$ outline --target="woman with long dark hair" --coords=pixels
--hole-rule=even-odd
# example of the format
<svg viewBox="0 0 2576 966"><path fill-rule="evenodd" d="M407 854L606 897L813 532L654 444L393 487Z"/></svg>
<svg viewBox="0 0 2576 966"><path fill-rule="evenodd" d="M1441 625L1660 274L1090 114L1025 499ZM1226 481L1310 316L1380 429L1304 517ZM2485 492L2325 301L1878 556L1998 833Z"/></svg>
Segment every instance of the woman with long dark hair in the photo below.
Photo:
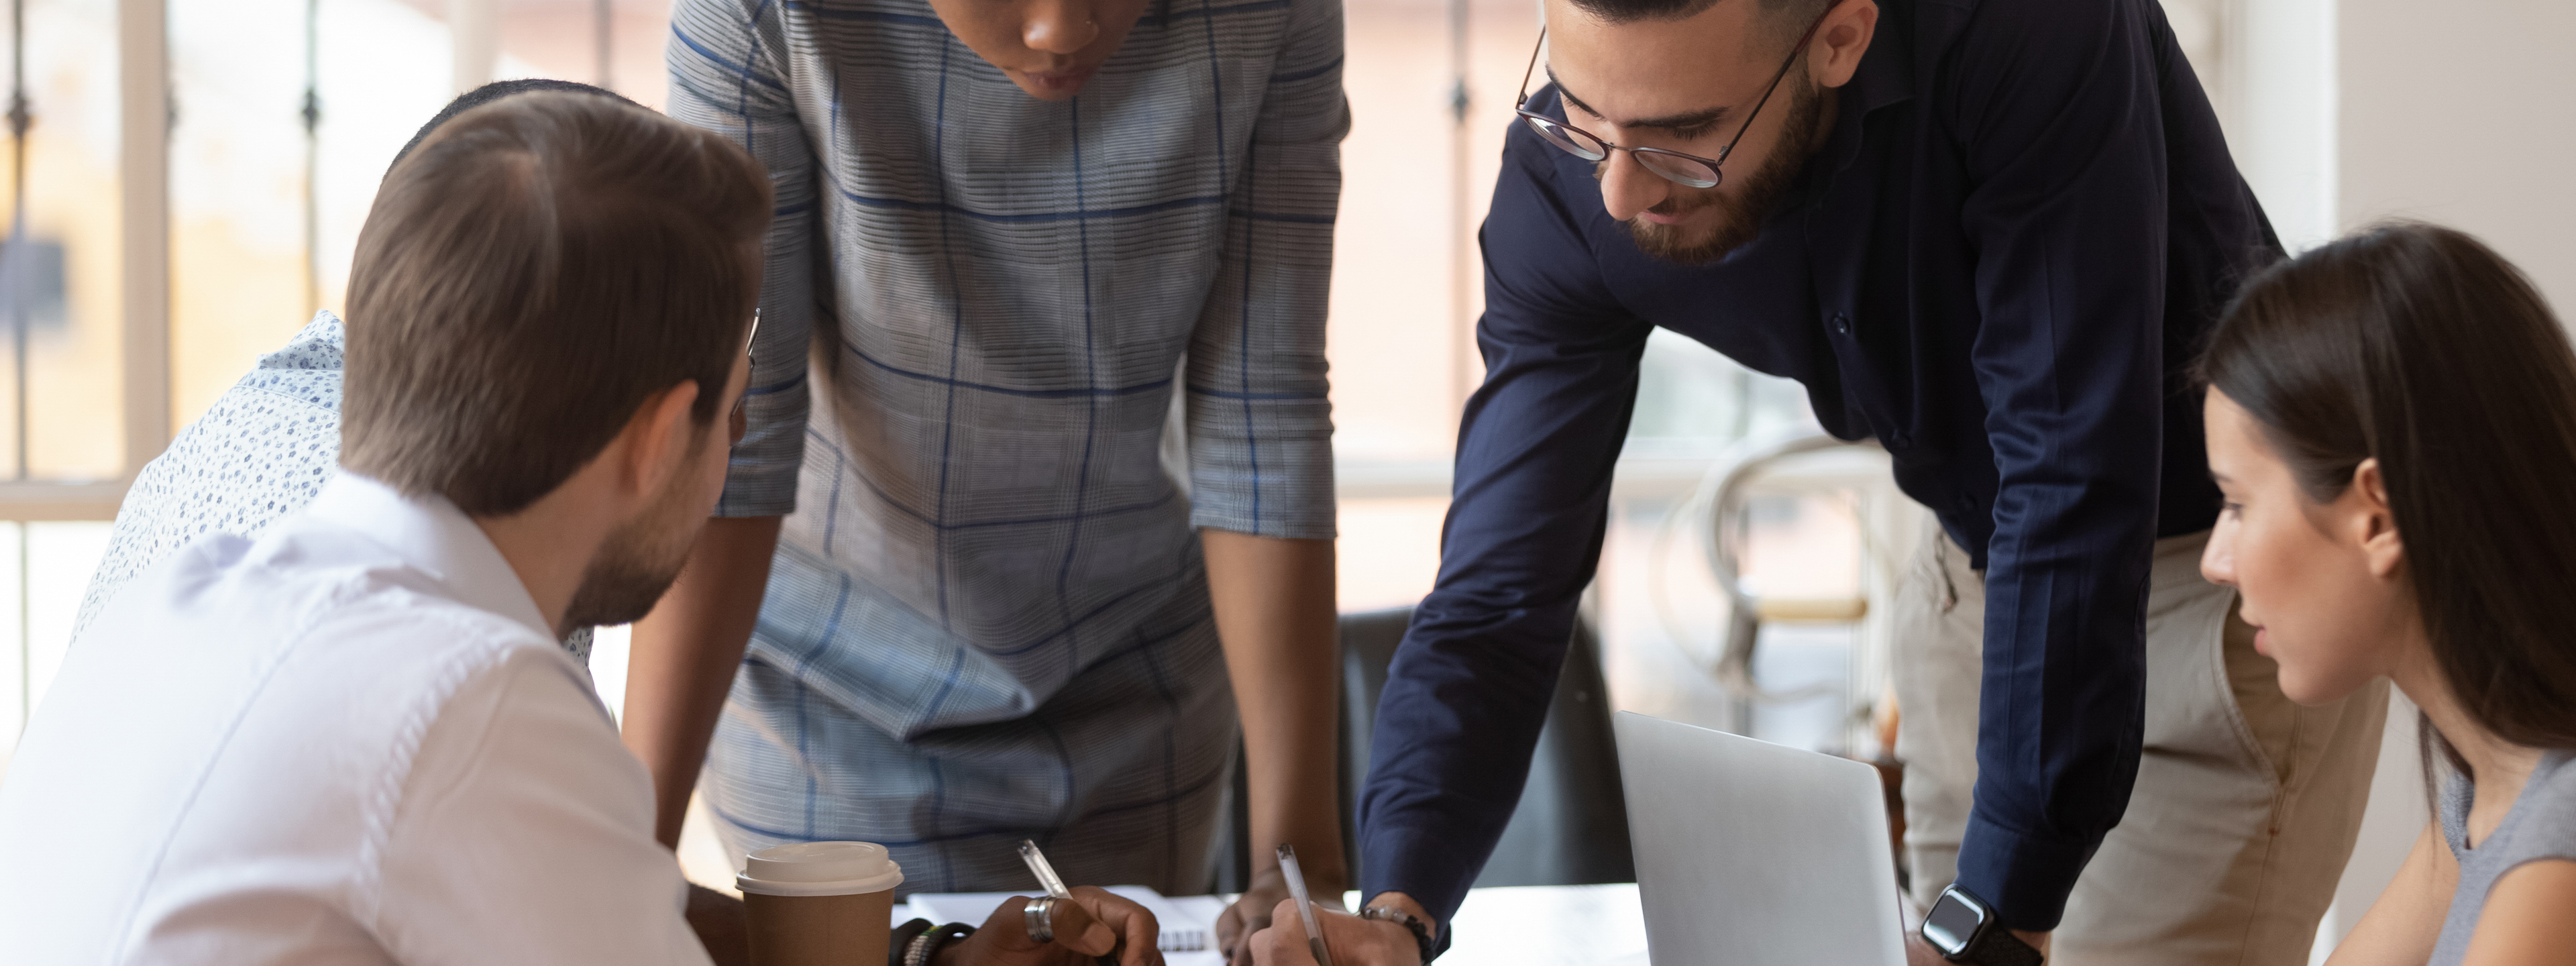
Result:
<svg viewBox="0 0 2576 966"><path fill-rule="evenodd" d="M2277 660L2282 691L2303 704L2339 699L2384 674L2424 711L2428 770L2441 760L2437 813L2390 887L2336 952L2332 965L2564 962L2576 945L2576 767L2565 767L2576 744L2576 571L2576 350L2531 282L2489 248L2456 230L2405 223L2385 225L2312 251L2252 278L2213 334L2202 364L2211 466L2226 502L2202 565L2208 578L2240 589L2244 619L2260 629L2256 647Z"/></svg>

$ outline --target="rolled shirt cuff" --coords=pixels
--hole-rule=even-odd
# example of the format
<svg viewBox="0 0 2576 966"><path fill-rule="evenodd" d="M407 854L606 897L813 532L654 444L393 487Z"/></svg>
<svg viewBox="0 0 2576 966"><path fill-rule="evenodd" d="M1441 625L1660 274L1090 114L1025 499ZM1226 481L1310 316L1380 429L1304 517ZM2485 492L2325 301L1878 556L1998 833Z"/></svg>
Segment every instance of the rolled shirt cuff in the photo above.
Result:
<svg viewBox="0 0 2576 966"><path fill-rule="evenodd" d="M2076 841L2015 831L1989 821L1981 809L1971 813L1959 854L1957 883L1993 908L2004 926L2025 931L2051 931L2059 924L2073 886L2099 844L2099 840Z"/></svg>
<svg viewBox="0 0 2576 966"><path fill-rule="evenodd" d="M1473 868L1462 868L1450 837L1425 830L1378 827L1363 834L1360 875L1363 904L1386 892L1403 892L1426 910L1440 927L1434 947L1441 952L1448 948L1454 919L1470 884L1481 870L1481 861Z"/></svg>

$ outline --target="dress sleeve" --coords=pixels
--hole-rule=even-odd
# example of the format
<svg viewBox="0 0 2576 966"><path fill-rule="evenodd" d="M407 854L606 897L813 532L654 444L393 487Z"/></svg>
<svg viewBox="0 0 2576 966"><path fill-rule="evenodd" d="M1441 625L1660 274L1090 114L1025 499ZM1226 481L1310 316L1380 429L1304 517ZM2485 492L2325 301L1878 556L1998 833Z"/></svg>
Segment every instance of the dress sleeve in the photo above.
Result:
<svg viewBox="0 0 2576 966"><path fill-rule="evenodd" d="M674 7L667 53L672 117L722 134L742 145L766 166L773 183L776 210L766 238L760 326L752 351L754 365L744 403L748 427L745 438L733 448L728 478L717 516L781 516L793 511L810 405L807 357L811 334L820 311L814 278L819 236L817 163L780 65L787 47L782 4L767 1L748 7L737 0L680 0Z"/></svg>
<svg viewBox="0 0 2576 966"><path fill-rule="evenodd" d="M1186 404L1194 526L1285 538L1331 538L1336 533L1325 335L1334 224L1340 192L1339 146L1350 125L1342 88L1343 20L1339 0L1293 0L1289 38L1275 65L1229 204L1229 219L1219 269L1191 338L1186 376Z"/></svg>
<svg viewBox="0 0 2576 966"><path fill-rule="evenodd" d="M1599 204L1596 191L1570 198L1553 190L1543 148L1523 125L1512 125L1490 215L1481 232L1488 295L1477 333L1488 376L1466 407L1436 587L1418 608L1380 695L1360 813L1363 893L1404 891L1445 922L1451 918L1504 830L1525 783L1545 712L1567 653L1582 589L1591 581L1603 544L1613 472L1632 416L1640 362L1651 326L1618 308L1595 267L1575 206Z"/></svg>
<svg viewBox="0 0 2576 966"><path fill-rule="evenodd" d="M1959 50L1952 126L1973 184L1962 211L1981 316L1972 356L1999 478L1987 572L1977 780L1959 863L1959 883L1993 905L2006 925L2031 931L2054 928L2080 871L2124 812L2139 766L2144 724L2144 611L2158 517L2163 425L2167 174L2151 5L2119 0L2007 0L1984 6Z"/></svg>
<svg viewBox="0 0 2576 966"><path fill-rule="evenodd" d="M705 964L708 959L682 914L686 886L673 856L654 839L651 785L643 765L626 752L584 677L558 655L534 647L521 649L461 683L424 732L383 850L376 933L397 960L417 966L528 963Z"/></svg>

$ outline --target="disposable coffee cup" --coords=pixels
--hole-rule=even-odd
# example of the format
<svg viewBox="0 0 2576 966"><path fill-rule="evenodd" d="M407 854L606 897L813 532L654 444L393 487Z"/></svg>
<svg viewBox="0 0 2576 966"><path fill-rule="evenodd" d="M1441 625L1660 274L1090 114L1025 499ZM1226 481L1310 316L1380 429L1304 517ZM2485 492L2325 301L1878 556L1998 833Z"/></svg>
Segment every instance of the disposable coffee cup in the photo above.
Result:
<svg viewBox="0 0 2576 966"><path fill-rule="evenodd" d="M747 906L749 955L754 966L883 966L888 960L893 889L904 880L900 869L882 845L862 842L813 842L777 846L750 853L736 880Z"/></svg>

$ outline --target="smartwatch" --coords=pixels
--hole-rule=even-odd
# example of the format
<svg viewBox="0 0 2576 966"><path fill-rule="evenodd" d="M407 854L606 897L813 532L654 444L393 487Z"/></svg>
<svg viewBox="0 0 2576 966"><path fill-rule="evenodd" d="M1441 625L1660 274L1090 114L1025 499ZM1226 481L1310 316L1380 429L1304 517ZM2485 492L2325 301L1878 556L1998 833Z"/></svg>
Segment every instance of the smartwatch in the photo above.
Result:
<svg viewBox="0 0 2576 966"><path fill-rule="evenodd" d="M1980 966L2040 966L2045 959L2039 951L2016 936L1999 922L1990 905L1954 883L1941 896L1923 922L1919 933L1927 944L1949 961Z"/></svg>

